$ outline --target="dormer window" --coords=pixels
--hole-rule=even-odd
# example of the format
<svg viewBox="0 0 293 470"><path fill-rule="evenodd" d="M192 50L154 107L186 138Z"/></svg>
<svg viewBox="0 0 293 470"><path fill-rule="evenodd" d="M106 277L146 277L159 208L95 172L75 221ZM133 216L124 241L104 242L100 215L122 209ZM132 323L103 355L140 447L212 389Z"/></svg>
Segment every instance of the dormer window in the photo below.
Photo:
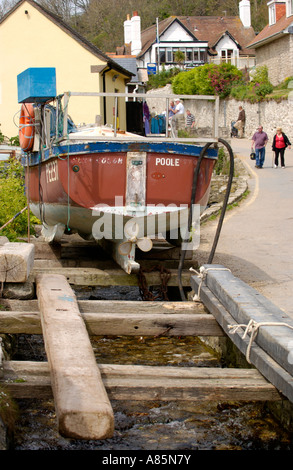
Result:
<svg viewBox="0 0 293 470"><path fill-rule="evenodd" d="M288 17L292 15L293 15L293 0L286 0L286 16Z"/></svg>
<svg viewBox="0 0 293 470"><path fill-rule="evenodd" d="M281 19L285 14L286 12L287 16L289 16L287 12L290 10L291 11L290 15L293 14L292 3L293 5L293 0L270 0L267 4L268 8L269 20L269 25L273 25Z"/></svg>
<svg viewBox="0 0 293 470"><path fill-rule="evenodd" d="M273 4L270 4L268 9L269 17L269 25L272 25L276 23L276 7L275 3L271 3Z"/></svg>

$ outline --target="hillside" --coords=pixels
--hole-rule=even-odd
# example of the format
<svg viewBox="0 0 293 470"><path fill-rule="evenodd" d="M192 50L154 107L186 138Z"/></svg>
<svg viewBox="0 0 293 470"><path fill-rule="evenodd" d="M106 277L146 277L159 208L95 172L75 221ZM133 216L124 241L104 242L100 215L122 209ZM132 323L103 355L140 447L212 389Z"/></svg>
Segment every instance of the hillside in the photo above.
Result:
<svg viewBox="0 0 293 470"><path fill-rule="evenodd" d="M170 16L238 16L239 12L238 5L238 0L159 0L116 0L41 0L37 2L59 16L104 52L114 52L116 47L123 44L123 24L129 14L136 10L141 18L141 25L143 30L156 23L156 17L161 20ZM267 0L251 0L251 9L252 25L257 33L268 23ZM15 4L17 0L0 0L0 18Z"/></svg>

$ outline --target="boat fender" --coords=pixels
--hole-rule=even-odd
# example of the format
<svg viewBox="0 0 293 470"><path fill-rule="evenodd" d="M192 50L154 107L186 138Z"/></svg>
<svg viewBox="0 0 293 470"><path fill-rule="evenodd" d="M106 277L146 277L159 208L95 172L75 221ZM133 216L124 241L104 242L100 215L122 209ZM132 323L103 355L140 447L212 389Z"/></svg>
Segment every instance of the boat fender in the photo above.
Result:
<svg viewBox="0 0 293 470"><path fill-rule="evenodd" d="M25 151L30 151L33 147L35 132L35 116L33 104L29 103L24 103L21 107L19 123L19 140L21 148Z"/></svg>

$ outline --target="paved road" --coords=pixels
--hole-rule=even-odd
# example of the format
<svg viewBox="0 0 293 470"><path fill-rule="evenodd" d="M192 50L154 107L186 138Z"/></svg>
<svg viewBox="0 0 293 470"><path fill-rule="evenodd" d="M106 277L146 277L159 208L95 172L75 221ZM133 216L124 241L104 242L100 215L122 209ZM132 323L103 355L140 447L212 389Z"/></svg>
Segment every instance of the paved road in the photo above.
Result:
<svg viewBox="0 0 293 470"><path fill-rule="evenodd" d="M263 169L255 169L255 162L251 161L249 157L251 147L250 140L233 138L231 144L235 155L240 158L249 172L249 178L248 182L250 193L247 199L231 211L227 211L213 263L223 265L231 270L233 274L255 288L293 318L293 149L287 149L285 155L286 169L272 169L272 159L271 142L267 146L265 163ZM209 223L201 228L202 247L199 251L198 260L200 264L206 263L208 258L207 254L211 246L216 226L215 222Z"/></svg>

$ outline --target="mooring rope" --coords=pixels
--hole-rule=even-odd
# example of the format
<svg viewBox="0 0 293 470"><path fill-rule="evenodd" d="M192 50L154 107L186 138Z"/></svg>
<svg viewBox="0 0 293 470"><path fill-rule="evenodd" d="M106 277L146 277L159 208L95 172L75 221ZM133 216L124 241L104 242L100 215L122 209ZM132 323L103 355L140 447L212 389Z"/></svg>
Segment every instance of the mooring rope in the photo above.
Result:
<svg viewBox="0 0 293 470"><path fill-rule="evenodd" d="M249 332L250 333L250 337L248 346L246 352L246 358L247 362L251 364L250 357L250 353L252 345L257 335L258 331L261 326L285 326L293 330L293 326L290 325L286 323L278 322L256 322L256 321L252 319L247 323L249 324L242 324L228 325L228 329L231 329L230 334L235 334L239 328L245 328L244 335L243 333L242 339L246 339L245 338Z"/></svg>
<svg viewBox="0 0 293 470"><path fill-rule="evenodd" d="M0 227L0 232L3 229L9 224L15 220L15 218L22 214L27 208L27 206L25 207L11 218L10 220Z"/></svg>
<svg viewBox="0 0 293 470"><path fill-rule="evenodd" d="M212 270L215 271L227 271L231 272L230 269L226 268L220 268L214 267L206 268L203 266L201 266L198 273L195 269L191 267L189 270L196 273L199 278L200 278L200 282L198 288L198 293L193 296L192 300L196 302L200 302L201 301L200 297L200 293L202 285L203 282L206 277L207 273Z"/></svg>

